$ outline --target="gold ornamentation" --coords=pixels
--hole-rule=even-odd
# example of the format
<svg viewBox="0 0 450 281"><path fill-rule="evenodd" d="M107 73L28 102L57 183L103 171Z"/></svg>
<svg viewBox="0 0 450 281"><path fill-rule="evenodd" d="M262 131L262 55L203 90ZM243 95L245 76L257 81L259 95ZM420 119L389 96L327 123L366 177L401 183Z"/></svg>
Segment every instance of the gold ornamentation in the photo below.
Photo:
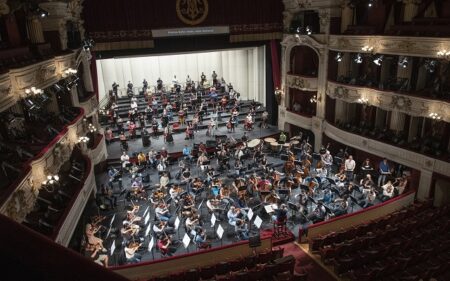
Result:
<svg viewBox="0 0 450 281"><path fill-rule="evenodd" d="M410 111L412 103L410 99L402 96L393 96L391 102L390 106L395 109L399 109L405 111Z"/></svg>
<svg viewBox="0 0 450 281"><path fill-rule="evenodd" d="M334 98L343 99L347 99L349 95L349 90L346 88L339 86L340 87L336 87L332 93L331 91L331 96Z"/></svg>
<svg viewBox="0 0 450 281"><path fill-rule="evenodd" d="M177 0L176 5L176 9L177 15L180 20L186 24L191 25L197 25L201 23L205 20L208 15L209 9L207 0Z"/></svg>

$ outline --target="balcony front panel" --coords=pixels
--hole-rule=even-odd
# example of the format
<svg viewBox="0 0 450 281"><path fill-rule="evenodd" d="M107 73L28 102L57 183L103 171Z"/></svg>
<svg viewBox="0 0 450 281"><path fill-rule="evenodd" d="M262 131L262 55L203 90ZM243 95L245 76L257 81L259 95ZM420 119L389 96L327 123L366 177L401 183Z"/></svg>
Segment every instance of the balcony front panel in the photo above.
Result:
<svg viewBox="0 0 450 281"><path fill-rule="evenodd" d="M440 160L431 158L425 155L404 149L382 142L357 135L340 129L325 121L324 124L324 133L329 137L337 141L353 147L382 157L386 157L389 159L395 159L395 161L404 165L415 169L432 171L440 173L447 174L450 169L450 163Z"/></svg>
<svg viewBox="0 0 450 281"><path fill-rule="evenodd" d="M95 113L98 108L98 102L95 93L93 93L84 101L80 101L80 108L81 106L84 110L86 116L88 117Z"/></svg>
<svg viewBox="0 0 450 281"><path fill-rule="evenodd" d="M398 111L413 116L429 117L430 113L437 113L445 122L450 122L450 103L401 94L394 92L377 90L377 89L363 87L338 83L337 82L327 81L327 95L334 99L339 99L351 103L358 103L361 98L367 99L368 104L389 111Z"/></svg>
<svg viewBox="0 0 450 281"><path fill-rule="evenodd" d="M287 87L292 88L298 89L304 91L317 91L318 80L317 77L314 77L299 75L288 74L286 78Z"/></svg>
<svg viewBox="0 0 450 281"><path fill-rule="evenodd" d="M414 56L436 58L438 57L437 52L450 49L450 38L416 37L384 36L372 36L362 35L358 36L350 35L330 35L329 45L329 49L336 51L347 52L363 52L362 49L365 46L373 47L372 53Z"/></svg>
<svg viewBox="0 0 450 281"><path fill-rule="evenodd" d="M285 122L286 122L305 129L307 130L311 130L312 128L312 118L310 117L303 116L290 111L285 110Z"/></svg>

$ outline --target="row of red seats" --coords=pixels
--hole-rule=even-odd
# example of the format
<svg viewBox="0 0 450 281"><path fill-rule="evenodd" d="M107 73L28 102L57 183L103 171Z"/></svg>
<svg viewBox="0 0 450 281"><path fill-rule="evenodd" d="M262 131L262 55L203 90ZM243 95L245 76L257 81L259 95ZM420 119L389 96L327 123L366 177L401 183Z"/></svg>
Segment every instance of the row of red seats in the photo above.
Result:
<svg viewBox="0 0 450 281"><path fill-rule="evenodd" d="M288 271L292 274L295 263L295 259L291 256L283 257L284 250L282 247L271 251L265 251L254 256L250 256L233 260L225 261L215 264L206 266L196 269L196 268L185 271L174 273L167 276L157 277L153 278L147 281L160 281L169 280L173 281L190 280L210 280L214 279L227 280L246 280L251 276L251 280L260 280L255 278L256 275L263 273L262 277L269 276L271 277L283 272Z"/></svg>
<svg viewBox="0 0 450 281"><path fill-rule="evenodd" d="M412 215L422 212L430 207L430 203L416 203L391 214L385 216L368 222L335 232L334 231L327 234L316 237L309 240L309 250L313 253L317 253L321 247L324 247L336 243L340 243L346 240L350 240L355 237L359 237L364 235L369 232L373 232L378 229L383 228L389 224L394 225L399 222Z"/></svg>
<svg viewBox="0 0 450 281"><path fill-rule="evenodd" d="M359 237L351 240L325 247L321 251L324 261L332 262L336 273L340 275L347 275L353 280L402 280L406 275L412 278L435 277L448 273L450 260L450 239L448 235L450 228L450 216L449 207L438 209L429 209L394 225L387 225L384 229L380 229L363 237ZM421 274L416 274L418 269L422 269ZM408 270L414 273L409 274Z"/></svg>

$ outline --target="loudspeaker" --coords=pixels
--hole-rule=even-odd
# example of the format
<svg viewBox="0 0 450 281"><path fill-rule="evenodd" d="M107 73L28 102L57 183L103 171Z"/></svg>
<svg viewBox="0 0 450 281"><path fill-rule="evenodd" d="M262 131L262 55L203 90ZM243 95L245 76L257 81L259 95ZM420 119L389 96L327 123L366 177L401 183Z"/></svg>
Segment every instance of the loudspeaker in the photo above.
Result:
<svg viewBox="0 0 450 281"><path fill-rule="evenodd" d="M254 235L251 235L249 238L249 247L253 248L261 246L261 244L260 235L258 234Z"/></svg>

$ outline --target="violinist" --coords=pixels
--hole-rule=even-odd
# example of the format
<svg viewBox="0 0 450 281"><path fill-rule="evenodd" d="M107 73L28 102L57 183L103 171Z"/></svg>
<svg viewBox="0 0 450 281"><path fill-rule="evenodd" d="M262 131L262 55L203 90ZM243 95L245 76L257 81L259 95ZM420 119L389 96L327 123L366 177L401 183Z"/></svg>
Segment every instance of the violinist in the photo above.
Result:
<svg viewBox="0 0 450 281"><path fill-rule="evenodd" d="M169 190L169 194L172 199L172 201L178 204L179 198L179 196L182 192L183 191L181 187L177 184L174 184Z"/></svg>
<svg viewBox="0 0 450 281"><path fill-rule="evenodd" d="M123 238L126 242L131 240L135 238L137 238L137 236L140 230L140 228L138 225L130 223L131 222L125 221L124 220L123 225L120 231Z"/></svg>
<svg viewBox="0 0 450 281"><path fill-rule="evenodd" d="M103 245L103 240L95 236L96 233L100 230L100 226L98 226L99 223L107 217L96 216L96 217L91 218L92 222L87 224L85 229L85 233L88 243L95 246L98 245L101 247L103 252L107 252Z"/></svg>
<svg viewBox="0 0 450 281"><path fill-rule="evenodd" d="M167 206L165 203L159 203L158 207L155 210L156 216L158 220L163 221L169 221L171 217L171 215Z"/></svg>
<svg viewBox="0 0 450 281"><path fill-rule="evenodd" d="M381 197L381 201L386 201L392 198L394 194L394 187L390 179L389 181L388 179L387 183L382 186L383 192Z"/></svg>
<svg viewBox="0 0 450 281"><path fill-rule="evenodd" d="M274 190L272 190L269 195L268 195L264 198L264 202L268 204L276 204L280 201L280 197L276 194Z"/></svg>
<svg viewBox="0 0 450 281"><path fill-rule="evenodd" d="M203 185L203 181L199 178L197 177L193 179L192 184L192 190L195 194L198 193L199 189L201 189Z"/></svg>
<svg viewBox="0 0 450 281"><path fill-rule="evenodd" d="M136 252L142 244L135 242L129 242L125 247L125 252L127 263L138 263L140 262L142 257L141 254L137 253Z"/></svg>
<svg viewBox="0 0 450 281"><path fill-rule="evenodd" d="M155 223L152 228L155 234L174 234L175 232L175 230L173 226L170 226L168 221L160 221L156 223Z"/></svg>
<svg viewBox="0 0 450 281"><path fill-rule="evenodd" d="M157 246L160 251L162 255L172 256L176 251L177 248L173 245L172 244L171 236L166 236L162 236L159 240L158 239Z"/></svg>
<svg viewBox="0 0 450 281"><path fill-rule="evenodd" d="M226 186L224 186L224 187L220 189L220 197L223 198L230 198L230 191L228 187Z"/></svg>
<svg viewBox="0 0 450 281"><path fill-rule="evenodd" d="M85 255L90 257L94 262L102 266L107 267L108 267L109 260L108 255L104 254L99 254L100 251L102 251L102 247L98 245L86 244L85 253Z"/></svg>
<svg viewBox="0 0 450 281"><path fill-rule="evenodd" d="M402 177L398 178L397 177L395 181L393 184L398 194L399 195L403 194L406 189L407 189L408 185L408 180L407 175L403 174Z"/></svg>
<svg viewBox="0 0 450 281"><path fill-rule="evenodd" d="M207 238L205 230L202 228L200 228L194 237L194 240L198 247L198 248L203 249L207 249L211 248L211 243L207 241Z"/></svg>
<svg viewBox="0 0 450 281"><path fill-rule="evenodd" d="M363 188L364 189L370 189L373 185L374 187L374 181L372 179L370 174L367 174L366 177L360 180L360 184Z"/></svg>
<svg viewBox="0 0 450 281"><path fill-rule="evenodd" d="M195 209L194 206L194 201L192 195L187 195L183 197L182 203L182 207L181 211L183 216L186 217L190 216Z"/></svg>
<svg viewBox="0 0 450 281"><path fill-rule="evenodd" d="M139 216L136 216L136 214L139 210L139 206L137 205L135 206L133 206L132 209L127 211L127 220L129 223L133 223L141 221L143 219Z"/></svg>
<svg viewBox="0 0 450 281"><path fill-rule="evenodd" d="M227 213L228 223L233 226L236 226L236 222L241 214L240 209L233 206L232 205Z"/></svg>
<svg viewBox="0 0 450 281"><path fill-rule="evenodd" d="M165 195L163 191L162 190L158 188L153 193L150 199L151 203L152 203L154 208L160 204L164 199Z"/></svg>
<svg viewBox="0 0 450 281"><path fill-rule="evenodd" d="M164 189L165 191L167 187L167 186L169 183L169 178L166 172L164 172L161 177L160 180L160 188Z"/></svg>
<svg viewBox="0 0 450 281"><path fill-rule="evenodd" d="M200 157L198 158L197 162L197 166L200 167L201 171L203 171L203 172L208 169L208 167L207 163L209 160L205 153L202 153Z"/></svg>
<svg viewBox="0 0 450 281"><path fill-rule="evenodd" d="M189 233L190 232L196 229L197 225L198 227L200 222L199 219L194 212L189 216L188 216L185 222L185 225Z"/></svg>

